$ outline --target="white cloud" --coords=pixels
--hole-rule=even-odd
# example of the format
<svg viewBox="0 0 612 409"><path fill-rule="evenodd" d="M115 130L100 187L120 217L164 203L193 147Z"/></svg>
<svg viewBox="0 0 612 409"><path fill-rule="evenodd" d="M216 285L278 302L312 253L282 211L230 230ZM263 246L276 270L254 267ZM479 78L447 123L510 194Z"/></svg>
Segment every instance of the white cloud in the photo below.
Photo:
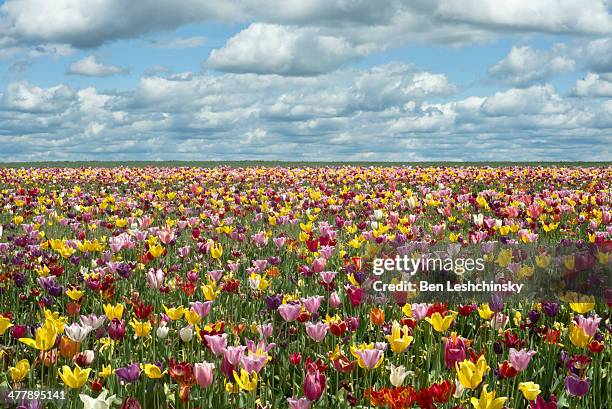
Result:
<svg viewBox="0 0 612 409"><path fill-rule="evenodd" d="M179 3L173 0L146 0L135 2L124 0L7 0L0 7L0 26L6 26L3 32L6 36L24 40L24 42L37 42L42 43L53 42L69 44L78 48L94 47L115 39L135 37L147 33L175 28L191 22L204 21L210 18L225 18L242 15L232 2L204 0L184 0Z"/></svg>
<svg viewBox="0 0 612 409"><path fill-rule="evenodd" d="M318 75L336 69L346 62L366 54L367 48L353 46L346 40L342 38L320 34L319 29L292 27L270 24L254 23L236 35L229 39L223 48L212 50L206 64L210 68L239 73L250 72L265 74L296 75Z"/></svg>
<svg viewBox="0 0 612 409"><path fill-rule="evenodd" d="M313 77L243 74L201 74L142 77L136 90L119 93L102 92L92 87L75 90L63 85L46 88L20 82L8 84L0 97L0 160L65 159L197 159L205 155L210 159L357 160L444 160L469 158L475 160L556 160L605 160L610 158L612 106L596 98L563 97L550 85L539 85L482 96L471 96L456 101L438 102L439 98L456 93L456 87L440 74L420 71L403 64L388 64L367 69L343 69Z"/></svg>
<svg viewBox="0 0 612 409"><path fill-rule="evenodd" d="M2 95L2 108L12 110L31 112L51 112L55 110L65 108L72 98L73 93L68 86L60 85L48 88L42 88L34 86L25 81L20 81L8 84L5 91Z"/></svg>
<svg viewBox="0 0 612 409"><path fill-rule="evenodd" d="M536 50L528 46L513 46L508 55L489 70L489 74L498 81L515 86L526 86L538 82L543 82L554 75L575 70L575 61L565 56L559 55L555 55L557 50L548 51Z"/></svg>
<svg viewBox="0 0 612 409"><path fill-rule="evenodd" d="M588 73L584 79L578 80L576 81L575 92L576 95L582 97L612 97L612 74L604 74Z"/></svg>
<svg viewBox="0 0 612 409"><path fill-rule="evenodd" d="M70 48L90 48L123 38L132 38L206 21L248 23L252 25L230 39L226 45L213 51L209 62L211 66L231 72L245 72L245 64L255 60L259 66L248 71L293 75L297 73L318 74L340 67L346 62L372 52L413 43L431 43L453 45L490 41L498 36L516 33L558 33L568 35L598 34L605 35L612 33L612 17L606 0L541 0L537 1L525 0L434 0L428 1L372 0L182 0L143 0L136 2L125 0L6 0L0 7L0 54L10 55L20 47L44 47L48 44L62 44ZM201 45L202 38L178 38L160 46L187 47ZM268 46L257 42L264 39L279 47L279 55L274 55Z"/></svg>
<svg viewBox="0 0 612 409"><path fill-rule="evenodd" d="M591 71L602 73L603 72L612 72L612 37L608 37L604 38L600 38L589 42L581 51L582 56L586 61L587 68Z"/></svg>
<svg viewBox="0 0 612 409"><path fill-rule="evenodd" d="M71 64L66 73L73 75L93 76L100 77L105 77L125 73L129 71L125 68L118 66L100 63L95 56L91 55L79 60Z"/></svg>
<svg viewBox="0 0 612 409"><path fill-rule="evenodd" d="M496 93L484 101L481 107L482 112L487 115L496 116L514 116L524 114L553 114L566 112L570 109L571 104L559 96L556 92L553 86L547 84L534 86L524 89L512 89L505 91Z"/></svg>
<svg viewBox="0 0 612 409"><path fill-rule="evenodd" d="M464 0L460 1L447 0L438 2L437 15L444 19L463 22L468 24L488 26L495 30L529 31L534 32L601 34L612 32L612 17L610 13L608 1L604 0L498 0L494 1L484 0Z"/></svg>

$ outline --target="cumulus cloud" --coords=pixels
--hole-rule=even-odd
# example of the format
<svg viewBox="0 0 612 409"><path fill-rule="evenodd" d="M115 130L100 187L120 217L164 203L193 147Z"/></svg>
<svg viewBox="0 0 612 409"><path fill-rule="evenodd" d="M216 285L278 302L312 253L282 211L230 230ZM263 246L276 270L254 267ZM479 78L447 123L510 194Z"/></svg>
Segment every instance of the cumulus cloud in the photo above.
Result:
<svg viewBox="0 0 612 409"><path fill-rule="evenodd" d="M2 95L2 108L8 110L12 110L37 113L48 112L52 112L55 110L66 108L71 101L74 95L71 89L63 84L48 88L43 88L34 86L25 81L13 82L8 84L5 91Z"/></svg>
<svg viewBox="0 0 612 409"><path fill-rule="evenodd" d="M577 96L584 97L612 97L612 74L604 74L588 73L584 79L577 80L574 92Z"/></svg>
<svg viewBox="0 0 612 409"><path fill-rule="evenodd" d="M90 55L71 64L66 73L73 75L77 75L97 77L105 77L129 72L127 68L106 64L99 62L95 56Z"/></svg>
<svg viewBox="0 0 612 409"><path fill-rule="evenodd" d="M135 2L127 0L57 0L53 1L41 0L7 0L0 8L0 25L5 27L4 36L15 38L27 43L45 43L52 42L68 44L78 48L96 47L106 42L122 38L129 38L152 32L176 28L184 24L215 18L227 18L231 16L241 16L240 12L232 2L203 0L185 0L178 3L172 0L147 0Z"/></svg>
<svg viewBox="0 0 612 409"><path fill-rule="evenodd" d="M601 38L590 41L586 46L579 50L579 54L584 58L587 68L591 71L600 73L605 72L612 72L612 37L607 37L605 38Z"/></svg>
<svg viewBox="0 0 612 409"><path fill-rule="evenodd" d="M456 99L457 88L444 75L418 70L406 64L388 64L367 69L344 68L316 76L292 76L241 74L190 74L142 77L135 90L121 93L102 92L92 87L76 89L63 85L46 88L23 82L9 83L0 96L0 160L65 159L198 159L204 155L209 159L360 160L453 160L469 158L475 160L555 160L605 160L610 158L610 128L612 124L612 105L595 98L563 97L552 85L535 85L525 88L515 88L489 95ZM441 96L451 97L451 101L439 102Z"/></svg>
<svg viewBox="0 0 612 409"><path fill-rule="evenodd" d="M612 17L610 13L608 0L583 0L578 2L574 0L497 0L493 2L486 0L464 0L460 1L446 0L438 2L437 15L445 19L453 21L459 21L469 24L487 26L497 30L526 31L539 32L562 33L570 34L575 33L596 34L609 33L612 29Z"/></svg>
<svg viewBox="0 0 612 409"><path fill-rule="evenodd" d="M336 69L346 62L366 54L367 48L363 46L354 46L345 39L321 34L318 29L294 27L289 27L273 24L255 23L228 40L223 48L212 50L206 64L209 68L238 73L251 72L263 74L298 75L316 75Z"/></svg>
<svg viewBox="0 0 612 409"><path fill-rule="evenodd" d="M485 0L443 0L421 1L382 0L376 2L365 0L186 0L179 2L171 0L144 0L136 2L125 0L6 0L0 7L0 48L5 53L12 53L18 47L44 46L48 44L61 44L71 48L92 48L118 39L131 38L211 20L252 24L210 55L209 65L230 72L245 72L245 64L254 59L264 65L257 71L293 75L297 73L316 74L340 67L345 62L371 52L412 43L432 43L452 45L489 41L496 36L511 33L556 33L570 35L596 34L609 35L612 31L612 17L606 0L543 0L535 2L527 0L503 0L492 2ZM202 42L197 38L180 38L165 45L173 47L191 47ZM269 61L256 59L271 57L270 49L257 41L269 39L282 53ZM296 49L321 63L301 59L293 53ZM239 57L235 64L230 57Z"/></svg>
<svg viewBox="0 0 612 409"><path fill-rule="evenodd" d="M560 47L550 51L536 50L528 46L513 46L508 55L502 60L489 69L490 76L499 82L515 86L526 86L538 82L544 82L549 78L557 74L575 70L575 60L562 55L556 55Z"/></svg>

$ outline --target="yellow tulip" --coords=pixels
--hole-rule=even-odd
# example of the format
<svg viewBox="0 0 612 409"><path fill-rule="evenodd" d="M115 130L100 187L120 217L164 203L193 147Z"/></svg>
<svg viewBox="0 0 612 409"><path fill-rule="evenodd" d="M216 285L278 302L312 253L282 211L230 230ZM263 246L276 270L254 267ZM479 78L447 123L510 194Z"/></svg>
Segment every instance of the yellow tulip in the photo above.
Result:
<svg viewBox="0 0 612 409"><path fill-rule="evenodd" d="M197 312L190 310L184 312L184 314L185 318L190 325L194 325L194 326L200 323L201 319L201 318Z"/></svg>
<svg viewBox="0 0 612 409"><path fill-rule="evenodd" d="M8 371L10 375L13 382L19 382L26 378L30 368L29 361L26 359L22 359L13 367L9 367Z"/></svg>
<svg viewBox="0 0 612 409"><path fill-rule="evenodd" d="M458 313L452 310L450 315L446 315L443 319L439 312L434 313L431 317L426 317L425 320L431 324L435 331L439 332L443 332L447 330L450 326L453 321L456 317Z"/></svg>
<svg viewBox="0 0 612 409"><path fill-rule="evenodd" d="M489 320L492 316L493 312L490 308L489 304L486 303L481 305L478 309L478 313L481 318L485 320Z"/></svg>
<svg viewBox="0 0 612 409"><path fill-rule="evenodd" d="M391 334L386 337L389 342L392 351L397 353L401 353L408 347L413 340L413 337L408 335L408 326L404 325L402 329L397 322L394 321ZM403 329L403 336L401 333Z"/></svg>
<svg viewBox="0 0 612 409"><path fill-rule="evenodd" d="M595 302L572 302L568 304L572 310L580 314L585 314L591 311L595 306Z"/></svg>
<svg viewBox="0 0 612 409"><path fill-rule="evenodd" d="M201 288L203 294L207 301L211 301L215 300L220 293L220 291L216 290L214 282L210 284L202 285Z"/></svg>
<svg viewBox="0 0 612 409"><path fill-rule="evenodd" d="M110 376L113 372L111 365L106 365L108 366L103 366L101 370L99 371L98 372L98 376L101 378L106 378Z"/></svg>
<svg viewBox="0 0 612 409"><path fill-rule="evenodd" d="M162 372L160 368L156 365L152 364L144 364L143 368L146 376L151 379L159 379L163 377L166 373L166 371Z"/></svg>
<svg viewBox="0 0 612 409"><path fill-rule="evenodd" d="M256 389L257 385L258 377L257 373L253 371L250 376L246 369L241 368L240 372L240 376L238 376L237 372L233 370L233 375L235 380L237 384L241 390L252 391Z"/></svg>
<svg viewBox="0 0 612 409"><path fill-rule="evenodd" d="M151 329L151 323L148 321L141 322L133 318L130 322L130 326L134 329L137 337L149 336Z"/></svg>
<svg viewBox="0 0 612 409"><path fill-rule="evenodd" d="M77 301L81 299L83 296L84 294L85 293L75 288L73 288L71 289L66 291L66 293L70 299L74 300L72 301Z"/></svg>
<svg viewBox="0 0 612 409"><path fill-rule="evenodd" d="M83 370L77 365L75 365L75 369L71 370L67 365L64 365L61 371L58 371L59 376L65 385L73 389L81 388L87 381L90 373L92 369L90 368Z"/></svg>
<svg viewBox="0 0 612 409"><path fill-rule="evenodd" d="M480 356L476 364L475 364L469 360L464 360L463 362L455 364L459 382L466 388L475 390L482 381L484 376L489 368L485 359L484 356Z"/></svg>
<svg viewBox="0 0 612 409"><path fill-rule="evenodd" d="M56 338L58 334L56 327L49 321L45 321L45 325L37 329L35 333L35 339L27 338L20 338L19 341L29 346L42 351L46 351L52 348L56 342Z"/></svg>
<svg viewBox="0 0 612 409"><path fill-rule="evenodd" d="M115 318L121 320L123 314L124 308L122 304L118 304L114 306L110 304L106 304L102 306L107 317L109 321L111 321Z"/></svg>
<svg viewBox="0 0 612 409"><path fill-rule="evenodd" d="M163 253L164 249L162 245L160 244L155 244L157 245L150 246L149 249L149 253L155 258L156 258L160 257Z"/></svg>
<svg viewBox="0 0 612 409"><path fill-rule="evenodd" d="M0 316L0 336L4 334L8 328L12 327L13 325L8 318L4 317L5 316Z"/></svg>
<svg viewBox="0 0 612 409"><path fill-rule="evenodd" d="M214 259L220 259L223 253L223 248L221 244L220 243L216 244L213 243L211 246L210 250L211 256Z"/></svg>
<svg viewBox="0 0 612 409"><path fill-rule="evenodd" d="M175 321L181 319L185 311L184 307L183 306L168 308L165 305L163 306L169 318Z"/></svg>
<svg viewBox="0 0 612 409"><path fill-rule="evenodd" d="M579 327L573 323L571 323L568 329L569 338L573 345L580 348L586 348L590 341L590 337Z"/></svg>
<svg viewBox="0 0 612 409"><path fill-rule="evenodd" d="M484 385L483 389L479 400L474 397L470 400L475 409L501 409L507 399L506 397L495 398L496 393L495 391L487 392L487 385Z"/></svg>
<svg viewBox="0 0 612 409"><path fill-rule="evenodd" d="M45 323L49 323L55 327L56 331L60 334L64 332L64 327L68 318L60 316L59 312L52 312L47 309L44 310L45 318Z"/></svg>
<svg viewBox="0 0 612 409"><path fill-rule="evenodd" d="M534 383L535 382L521 382L518 387L519 389L523 394L525 398L529 401L534 401L540 393L540 387L539 385Z"/></svg>

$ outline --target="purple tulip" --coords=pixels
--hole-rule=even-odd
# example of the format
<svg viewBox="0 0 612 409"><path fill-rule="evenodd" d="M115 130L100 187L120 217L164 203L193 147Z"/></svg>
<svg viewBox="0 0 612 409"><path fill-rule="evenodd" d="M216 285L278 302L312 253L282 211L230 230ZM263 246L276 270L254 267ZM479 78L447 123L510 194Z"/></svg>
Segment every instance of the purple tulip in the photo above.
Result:
<svg viewBox="0 0 612 409"><path fill-rule="evenodd" d="M126 333L126 324L125 320L121 320L114 318L109 325L108 332L110 338L114 340L119 340L123 339Z"/></svg>
<svg viewBox="0 0 612 409"><path fill-rule="evenodd" d="M116 369L115 373L121 382L130 383L137 381L140 376L141 371L140 367L136 362L128 366Z"/></svg>
<svg viewBox="0 0 612 409"><path fill-rule="evenodd" d="M586 395L590 387L590 383L588 379L582 379L574 374L569 374L565 379L565 386L568 394L572 396L576 396L580 397Z"/></svg>

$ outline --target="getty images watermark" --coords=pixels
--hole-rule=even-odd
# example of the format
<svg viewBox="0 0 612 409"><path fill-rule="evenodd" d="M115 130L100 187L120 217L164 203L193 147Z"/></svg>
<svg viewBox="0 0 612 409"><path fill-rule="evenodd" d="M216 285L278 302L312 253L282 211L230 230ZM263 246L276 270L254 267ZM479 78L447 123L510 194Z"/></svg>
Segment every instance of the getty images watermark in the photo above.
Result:
<svg viewBox="0 0 612 409"><path fill-rule="evenodd" d="M463 280L457 282L458 277L463 278L470 273L480 273L485 271L485 258L422 257L416 258L405 255L398 255L394 258L374 258L372 272L375 276L379 277L388 272L397 272L401 273L402 280L394 280L389 283L377 278L372 284L373 290L381 292L423 292L438 293L442 292L455 293L490 293L499 292L520 294L525 284L510 281L476 280ZM425 278L415 279L417 273L437 272L439 271L450 272L454 275L453 279L449 279L444 282L433 282Z"/></svg>

